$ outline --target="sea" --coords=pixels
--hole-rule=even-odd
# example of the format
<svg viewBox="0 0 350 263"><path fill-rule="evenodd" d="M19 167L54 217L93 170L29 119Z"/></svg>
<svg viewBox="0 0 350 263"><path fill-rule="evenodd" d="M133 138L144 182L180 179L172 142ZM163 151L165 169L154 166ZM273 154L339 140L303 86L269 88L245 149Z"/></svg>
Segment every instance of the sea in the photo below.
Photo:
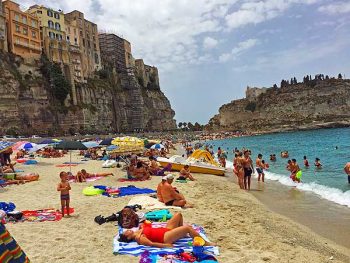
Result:
<svg viewBox="0 0 350 263"><path fill-rule="evenodd" d="M274 181L287 187L294 188L300 191L308 192L328 201L350 208L350 186L346 175L343 170L346 163L350 161L350 128L339 128L335 129L324 129L305 131L301 131L238 137L228 139L205 142L213 147L216 153L219 146L228 154L228 167L233 167L233 150L237 147L238 149L247 148L251 150L254 163L256 158L259 153L263 154L263 158L269 165L269 169L265 172L266 184L270 181ZM295 183L289 178L290 172L286 170L287 160L295 158L302 170L302 183ZM316 168L314 165L315 158L319 158L322 165L321 169ZM303 165L303 156L307 156L310 165L309 169ZM288 159L279 157L282 151L288 151L290 155ZM273 162L269 160L271 154L276 154L277 160Z"/></svg>

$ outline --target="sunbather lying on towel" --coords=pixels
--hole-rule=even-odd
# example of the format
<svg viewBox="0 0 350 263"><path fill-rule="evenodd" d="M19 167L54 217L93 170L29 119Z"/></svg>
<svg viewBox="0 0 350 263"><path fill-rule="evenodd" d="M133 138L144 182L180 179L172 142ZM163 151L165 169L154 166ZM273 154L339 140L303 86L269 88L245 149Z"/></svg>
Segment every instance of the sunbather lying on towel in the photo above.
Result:
<svg viewBox="0 0 350 263"><path fill-rule="evenodd" d="M27 182L37 181L39 178L39 174L35 173L28 173L30 174L23 175L19 175L17 174L13 175L13 178L3 178L6 182L6 184L23 184Z"/></svg>
<svg viewBox="0 0 350 263"><path fill-rule="evenodd" d="M84 179L91 177L103 177L111 175L113 176L115 174L111 173L86 173L88 172L84 169L82 169L81 172L83 176L83 178L86 178Z"/></svg>
<svg viewBox="0 0 350 263"><path fill-rule="evenodd" d="M153 228L151 223L145 223L141 225L139 230L135 231L130 230L126 230L123 234L120 235L119 242L127 242L136 241L140 245L151 246L160 248L169 247L173 247L173 245L176 241L189 235L193 238L199 236L200 236L191 226L187 225L183 225L183 217L181 213L176 213L167 223L166 228ZM212 246L213 244L206 242L204 246Z"/></svg>

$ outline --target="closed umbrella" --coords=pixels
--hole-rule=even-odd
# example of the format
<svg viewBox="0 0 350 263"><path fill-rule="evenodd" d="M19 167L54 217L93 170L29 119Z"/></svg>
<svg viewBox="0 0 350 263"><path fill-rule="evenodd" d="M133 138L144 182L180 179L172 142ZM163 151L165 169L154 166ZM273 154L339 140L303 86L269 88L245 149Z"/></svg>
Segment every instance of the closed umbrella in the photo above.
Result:
<svg viewBox="0 0 350 263"><path fill-rule="evenodd" d="M53 147L56 149L67 150L87 150L88 148L82 143L78 141L61 141L61 142ZM70 152L70 164L71 162L71 151ZM71 170L71 165L70 167L70 172Z"/></svg>
<svg viewBox="0 0 350 263"><path fill-rule="evenodd" d="M98 142L94 141L91 141L87 142L83 142L83 146L84 145L88 148L92 148L101 147L101 146Z"/></svg>

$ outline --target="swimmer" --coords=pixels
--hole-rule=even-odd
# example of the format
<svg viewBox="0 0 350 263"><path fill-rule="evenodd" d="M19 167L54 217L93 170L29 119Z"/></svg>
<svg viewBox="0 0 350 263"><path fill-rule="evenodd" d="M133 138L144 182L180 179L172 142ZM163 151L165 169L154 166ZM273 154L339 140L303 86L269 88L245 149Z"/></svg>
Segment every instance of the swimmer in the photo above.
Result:
<svg viewBox="0 0 350 263"><path fill-rule="evenodd" d="M263 183L264 181L264 174L263 170L264 168L264 164L262 162L262 156L263 158L262 154L258 154L258 156L256 160L256 170L258 174L258 180L259 182L261 178L262 180Z"/></svg>
<svg viewBox="0 0 350 263"><path fill-rule="evenodd" d="M315 167L319 169L322 168L322 165L319 158L316 158L315 161L314 166L315 164Z"/></svg>
<svg viewBox="0 0 350 263"><path fill-rule="evenodd" d="M309 167L309 163L306 156L303 157L304 161L304 165L305 167Z"/></svg>
<svg viewBox="0 0 350 263"><path fill-rule="evenodd" d="M292 170L291 179L295 182L296 182L300 183L301 171L300 167L299 166L296 161L296 159L292 159L291 161L292 165Z"/></svg>

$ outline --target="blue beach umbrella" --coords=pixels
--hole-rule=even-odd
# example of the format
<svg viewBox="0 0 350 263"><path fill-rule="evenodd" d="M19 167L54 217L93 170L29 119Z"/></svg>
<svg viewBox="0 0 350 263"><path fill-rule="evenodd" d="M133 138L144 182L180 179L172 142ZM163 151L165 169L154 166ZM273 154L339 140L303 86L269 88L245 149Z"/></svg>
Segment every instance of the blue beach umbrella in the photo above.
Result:
<svg viewBox="0 0 350 263"><path fill-rule="evenodd" d="M12 146L13 144L14 146L14 142L4 141L0 141L0 152L2 152L6 150Z"/></svg>
<svg viewBox="0 0 350 263"><path fill-rule="evenodd" d="M108 151L112 151L118 149L119 147L115 145L111 145L107 147L106 150Z"/></svg>
<svg viewBox="0 0 350 263"><path fill-rule="evenodd" d="M151 149L161 149L165 148L164 145L160 144L155 144L151 146Z"/></svg>
<svg viewBox="0 0 350 263"><path fill-rule="evenodd" d="M111 145L111 142L115 139L113 138L109 138L102 140L100 143L100 145L107 145L105 146L110 145Z"/></svg>
<svg viewBox="0 0 350 263"><path fill-rule="evenodd" d="M94 141L90 141L82 143L88 148L92 148L101 147L98 142Z"/></svg>
<svg viewBox="0 0 350 263"><path fill-rule="evenodd" d="M21 148L19 149L30 150L32 148L33 148L38 144L32 143L27 143L25 144L18 148Z"/></svg>

